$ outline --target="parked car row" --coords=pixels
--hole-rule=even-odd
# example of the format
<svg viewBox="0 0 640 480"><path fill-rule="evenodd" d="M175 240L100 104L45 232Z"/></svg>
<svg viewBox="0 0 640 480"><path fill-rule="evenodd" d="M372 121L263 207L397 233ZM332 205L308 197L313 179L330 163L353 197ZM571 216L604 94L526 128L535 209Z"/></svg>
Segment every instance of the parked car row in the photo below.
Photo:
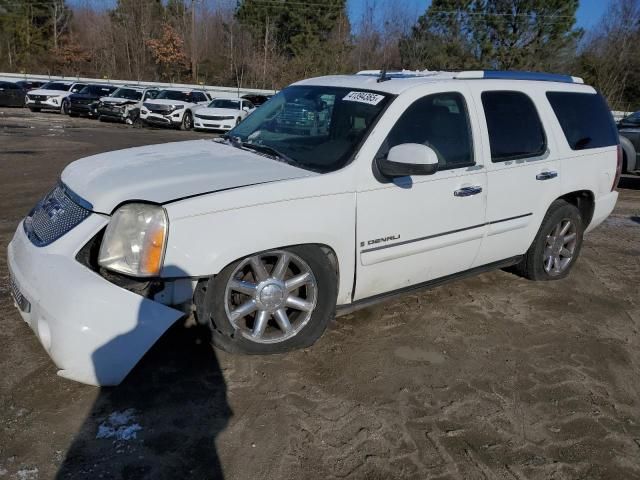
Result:
<svg viewBox="0 0 640 480"><path fill-rule="evenodd" d="M269 96L259 95L247 95L231 98L212 98L210 94L204 90L189 88L164 88L137 86L118 86L110 84L54 81L43 84L24 81L20 82L0 82L0 106L27 107L33 112L54 111L74 117L84 116L102 121L112 121L130 124L172 127L187 130L217 130L228 131L241 122L260 105L268 100Z"/></svg>

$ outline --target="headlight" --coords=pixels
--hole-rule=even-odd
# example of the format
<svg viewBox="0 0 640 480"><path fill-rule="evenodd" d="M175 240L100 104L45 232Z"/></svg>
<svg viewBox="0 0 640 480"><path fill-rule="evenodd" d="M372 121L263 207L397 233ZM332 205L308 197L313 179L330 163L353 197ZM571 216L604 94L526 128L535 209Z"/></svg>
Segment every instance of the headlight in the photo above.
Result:
<svg viewBox="0 0 640 480"><path fill-rule="evenodd" d="M172 112L177 110L184 109L184 105L174 105L171 111L172 111Z"/></svg>
<svg viewBox="0 0 640 480"><path fill-rule="evenodd" d="M111 218L106 230L100 249L98 263L105 268L128 275L142 277L150 277L158 275L162 266L166 243L168 228L168 221L166 213L162 207L155 205L136 203L131 203L123 206L117 210Z"/></svg>

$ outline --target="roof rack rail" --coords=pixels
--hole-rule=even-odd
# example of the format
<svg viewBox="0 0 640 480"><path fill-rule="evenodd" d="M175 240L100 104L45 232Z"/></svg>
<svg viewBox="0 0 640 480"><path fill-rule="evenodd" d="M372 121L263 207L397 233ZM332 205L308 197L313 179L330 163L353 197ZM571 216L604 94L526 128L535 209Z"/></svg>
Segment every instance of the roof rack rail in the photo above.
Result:
<svg viewBox="0 0 640 480"><path fill-rule="evenodd" d="M482 70L454 72L433 71L425 70L420 71L404 70L399 71L389 71L385 72L385 79L402 78L433 77L439 76L457 79L494 79L517 80L549 81L554 82L584 84L583 78L568 75L539 72L517 71ZM357 73L359 75L376 76L380 76L381 70L365 70Z"/></svg>
<svg viewBox="0 0 640 480"><path fill-rule="evenodd" d="M456 79L495 79L518 80L548 81L566 83L584 83L583 79L579 77L574 77L569 75L540 72L518 71L485 70L483 71L463 71L456 74Z"/></svg>

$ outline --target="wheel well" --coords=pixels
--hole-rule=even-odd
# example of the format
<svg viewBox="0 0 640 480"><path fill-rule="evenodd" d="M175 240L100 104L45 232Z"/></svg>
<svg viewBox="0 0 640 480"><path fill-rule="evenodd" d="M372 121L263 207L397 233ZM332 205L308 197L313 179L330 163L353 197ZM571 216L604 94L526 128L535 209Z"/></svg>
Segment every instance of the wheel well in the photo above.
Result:
<svg viewBox="0 0 640 480"><path fill-rule="evenodd" d="M569 193L564 195L560 198L576 206L580 212L585 228L589 225L592 219L595 206L594 196L592 192L587 190L582 190Z"/></svg>
<svg viewBox="0 0 640 480"><path fill-rule="evenodd" d="M623 148L622 150L622 154L623 158L622 165L622 171L623 173L627 173L628 171L628 160L627 153Z"/></svg>

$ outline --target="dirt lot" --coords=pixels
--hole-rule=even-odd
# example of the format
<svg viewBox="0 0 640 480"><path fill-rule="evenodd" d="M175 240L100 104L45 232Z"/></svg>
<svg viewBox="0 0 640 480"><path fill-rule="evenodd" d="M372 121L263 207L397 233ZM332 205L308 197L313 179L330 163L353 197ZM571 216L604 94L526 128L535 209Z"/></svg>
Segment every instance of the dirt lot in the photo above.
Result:
<svg viewBox="0 0 640 480"><path fill-rule="evenodd" d="M209 349L193 329L174 328L151 350L120 387L101 390L62 379L29 328L21 320L10 299L5 253L0 258L0 479L217 479L497 479L631 479L640 477L640 177L626 177L615 214L587 238L580 261L568 280L547 284L531 283L501 270L397 300L339 319L315 347L288 355L267 357L236 357ZM207 136L188 132L149 130L7 109L0 112L0 250L4 253L19 220L52 184L65 164L89 154L131 146Z"/></svg>

